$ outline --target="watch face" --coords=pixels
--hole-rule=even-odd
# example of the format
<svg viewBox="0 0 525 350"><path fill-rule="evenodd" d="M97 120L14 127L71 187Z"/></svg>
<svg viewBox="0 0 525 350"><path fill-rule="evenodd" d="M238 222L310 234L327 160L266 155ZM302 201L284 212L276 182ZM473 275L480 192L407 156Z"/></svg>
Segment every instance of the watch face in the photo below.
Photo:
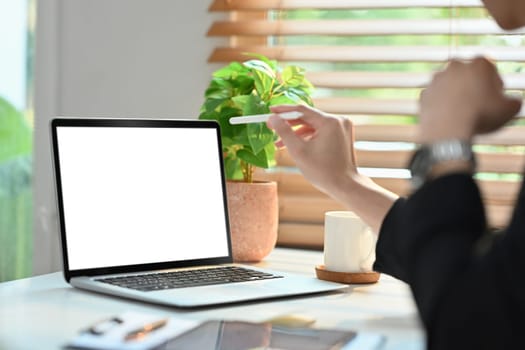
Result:
<svg viewBox="0 0 525 350"><path fill-rule="evenodd" d="M411 182L414 189L416 189L424 183L433 166L438 163L455 160L459 160L471 162L473 170L475 167L475 159L469 142L458 140L446 140L434 144L424 145L418 150L417 150L412 158L409 166L412 177Z"/></svg>

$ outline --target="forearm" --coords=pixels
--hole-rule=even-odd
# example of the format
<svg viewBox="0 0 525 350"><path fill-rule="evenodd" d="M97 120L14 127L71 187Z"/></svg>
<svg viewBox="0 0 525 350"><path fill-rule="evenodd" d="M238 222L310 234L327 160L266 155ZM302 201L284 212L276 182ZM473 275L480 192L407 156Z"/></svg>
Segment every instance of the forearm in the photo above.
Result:
<svg viewBox="0 0 525 350"><path fill-rule="evenodd" d="M397 200L398 196L375 183L368 177L356 173L345 176L335 183L329 194L335 199L342 203L350 210L354 212L372 228L373 232L378 233L381 227L383 220L395 201Z"/></svg>

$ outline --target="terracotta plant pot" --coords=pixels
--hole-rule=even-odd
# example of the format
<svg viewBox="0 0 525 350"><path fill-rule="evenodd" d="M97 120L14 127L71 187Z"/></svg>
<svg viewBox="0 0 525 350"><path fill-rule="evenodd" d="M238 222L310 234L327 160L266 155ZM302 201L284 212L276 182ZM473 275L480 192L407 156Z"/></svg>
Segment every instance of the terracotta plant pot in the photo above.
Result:
<svg viewBox="0 0 525 350"><path fill-rule="evenodd" d="M231 235L233 256L234 262L256 262L261 260L269 254L275 246L277 240L278 218L278 206L277 183L273 182L258 182L250 183L231 181L227 181L227 187L229 214Z"/></svg>

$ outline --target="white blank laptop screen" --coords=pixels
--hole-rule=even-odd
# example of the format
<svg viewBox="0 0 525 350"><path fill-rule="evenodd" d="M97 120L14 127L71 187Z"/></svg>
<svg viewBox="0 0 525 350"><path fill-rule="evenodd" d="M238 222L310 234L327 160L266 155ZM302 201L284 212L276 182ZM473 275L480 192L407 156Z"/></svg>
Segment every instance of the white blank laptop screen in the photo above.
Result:
<svg viewBox="0 0 525 350"><path fill-rule="evenodd" d="M106 127L75 127L59 126L57 132L62 188L65 228L68 250L69 266L71 270L228 256L228 239L216 130L204 128Z"/></svg>

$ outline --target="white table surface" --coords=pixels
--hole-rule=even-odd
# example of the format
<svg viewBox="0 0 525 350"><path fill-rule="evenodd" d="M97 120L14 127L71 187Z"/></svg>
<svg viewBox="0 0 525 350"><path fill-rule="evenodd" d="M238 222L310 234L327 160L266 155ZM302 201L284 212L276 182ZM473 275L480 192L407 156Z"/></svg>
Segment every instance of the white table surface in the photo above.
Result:
<svg viewBox="0 0 525 350"><path fill-rule="evenodd" d="M361 331L378 332L388 337L384 349L424 349L425 342L424 333L408 286L402 282L387 275L382 275L378 283L369 285L351 285L343 292L336 292L313 296L212 308L194 311L189 311L131 301L75 289L66 283L61 272L1 283L0 288L0 350L33 349L60 349L82 329L97 321L128 311L135 311L157 313L196 320L223 319L253 321L260 322L276 316L290 313L301 314L315 318L316 322L312 327L321 328L331 327ZM255 265L277 270L315 275L315 266L323 262L322 252L314 251L276 248L264 261Z"/></svg>

